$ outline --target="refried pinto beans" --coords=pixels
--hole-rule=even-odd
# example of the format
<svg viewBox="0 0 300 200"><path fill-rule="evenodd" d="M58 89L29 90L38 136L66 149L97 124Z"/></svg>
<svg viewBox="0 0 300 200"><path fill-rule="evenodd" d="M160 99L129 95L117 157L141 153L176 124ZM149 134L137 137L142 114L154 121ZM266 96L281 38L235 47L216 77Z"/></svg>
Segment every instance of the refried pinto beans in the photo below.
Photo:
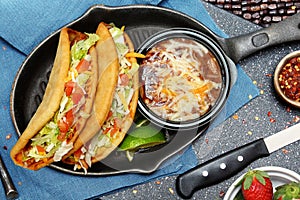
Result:
<svg viewBox="0 0 300 200"><path fill-rule="evenodd" d="M193 40L185 38L172 38L160 42L150 49L146 54L146 58L143 59L140 66L140 79L142 83L140 94L145 104L157 115L167 120L180 122L198 118L208 112L215 103L219 96L222 85L222 78L219 65L213 54L203 45Z"/></svg>

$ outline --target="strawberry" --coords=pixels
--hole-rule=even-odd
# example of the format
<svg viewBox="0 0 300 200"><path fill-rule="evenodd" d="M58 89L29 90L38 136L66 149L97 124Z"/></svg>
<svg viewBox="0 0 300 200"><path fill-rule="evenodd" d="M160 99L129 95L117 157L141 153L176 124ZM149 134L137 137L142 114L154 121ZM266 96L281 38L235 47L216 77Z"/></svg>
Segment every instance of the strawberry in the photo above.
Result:
<svg viewBox="0 0 300 200"><path fill-rule="evenodd" d="M300 182L293 182L286 184L276 187L276 192L274 194L274 200L300 200Z"/></svg>
<svg viewBox="0 0 300 200"><path fill-rule="evenodd" d="M258 170L249 170L251 171L247 172L241 181L242 185L242 193L245 200L272 200L273 194L273 190L272 183L270 179L268 174L266 172Z"/></svg>

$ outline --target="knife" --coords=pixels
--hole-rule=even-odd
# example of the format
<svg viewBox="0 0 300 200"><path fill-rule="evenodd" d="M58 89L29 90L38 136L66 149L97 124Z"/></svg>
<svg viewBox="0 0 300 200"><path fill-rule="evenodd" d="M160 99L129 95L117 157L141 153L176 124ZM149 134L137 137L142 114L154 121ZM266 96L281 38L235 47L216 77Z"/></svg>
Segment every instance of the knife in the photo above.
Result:
<svg viewBox="0 0 300 200"><path fill-rule="evenodd" d="M1 181L3 185L5 191L6 197L8 200L12 200L17 198L18 197L18 193L17 190L14 185L6 167L2 159L1 154L0 156L0 167Z"/></svg>
<svg viewBox="0 0 300 200"><path fill-rule="evenodd" d="M259 139L227 152L208 161L195 167L184 173L178 176L176 180L176 190L179 196L186 198L191 198L194 192L201 189L221 182L231 177L241 171L251 163L259 158L269 156L273 152L279 149L300 139L300 123L292 126L268 137Z"/></svg>

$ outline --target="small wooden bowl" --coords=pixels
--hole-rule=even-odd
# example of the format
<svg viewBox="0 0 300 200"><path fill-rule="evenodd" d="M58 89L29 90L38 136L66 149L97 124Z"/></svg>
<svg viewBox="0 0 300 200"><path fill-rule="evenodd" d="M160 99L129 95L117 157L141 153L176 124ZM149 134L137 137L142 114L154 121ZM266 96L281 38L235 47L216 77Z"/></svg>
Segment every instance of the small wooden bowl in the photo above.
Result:
<svg viewBox="0 0 300 200"><path fill-rule="evenodd" d="M273 82L274 80L274 86L277 93L281 98L284 101L293 106L297 108L300 108L300 102L292 99L286 96L281 88L280 89L279 77L281 73L281 71L286 64L288 64L291 59L296 57L300 57L300 50L291 53L285 56L279 63L276 68L274 73L274 77ZM298 83L299 85L300 83L300 82Z"/></svg>

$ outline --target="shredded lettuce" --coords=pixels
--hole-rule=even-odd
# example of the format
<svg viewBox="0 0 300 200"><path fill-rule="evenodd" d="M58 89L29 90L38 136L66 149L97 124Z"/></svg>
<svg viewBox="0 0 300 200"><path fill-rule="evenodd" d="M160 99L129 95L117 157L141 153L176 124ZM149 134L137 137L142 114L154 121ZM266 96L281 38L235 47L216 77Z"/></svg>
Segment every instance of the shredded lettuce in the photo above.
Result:
<svg viewBox="0 0 300 200"><path fill-rule="evenodd" d="M118 41L118 39L123 38L123 31L119 28L114 25L115 24L110 24L112 27L113 25L113 27L109 29L109 30L111 34L114 39L114 41Z"/></svg>
<svg viewBox="0 0 300 200"><path fill-rule="evenodd" d="M131 75L134 76L134 74L138 72L139 66L137 63L132 63L131 69L127 72Z"/></svg>
<svg viewBox="0 0 300 200"><path fill-rule="evenodd" d="M44 127L42 129L38 134L36 137L32 138L32 145L41 145L45 143L48 144L53 143L57 143L58 139L57 141L56 135L57 136L59 132L59 130L58 125L51 121Z"/></svg>
<svg viewBox="0 0 300 200"><path fill-rule="evenodd" d="M82 88L88 80L90 76L88 74L84 73L80 74L79 74L76 79L77 82Z"/></svg>
<svg viewBox="0 0 300 200"><path fill-rule="evenodd" d="M99 36L96 34L92 34L86 33L88 36L89 37L85 40L81 40L75 43L71 48L71 58L72 62L78 60L82 60L80 59L84 58L91 46L92 46L99 40Z"/></svg>
<svg viewBox="0 0 300 200"><path fill-rule="evenodd" d="M59 133L59 129L57 125L57 124L52 121L51 121L44 127L43 127L41 131L35 137L31 139L32 141L32 147L29 152L28 154L28 158L29 157L35 158L36 161L43 158L50 157L54 154L54 152L58 147L61 143L57 138L57 136ZM42 155L38 152L37 147L38 145L47 148L44 150L46 150L45 154L42 154Z"/></svg>
<svg viewBox="0 0 300 200"><path fill-rule="evenodd" d="M31 149L28 154L29 157L35 158L36 161L40 161L38 160L45 158L43 157L47 157L44 155L40 155L38 151L36 146L35 146L32 148Z"/></svg>
<svg viewBox="0 0 300 200"><path fill-rule="evenodd" d="M118 55L118 59L119 57L120 61L129 50L125 42L123 35L123 30L119 29L121 28L116 27L112 24L113 27L109 29L110 32L112 36L115 43Z"/></svg>
<svg viewBox="0 0 300 200"><path fill-rule="evenodd" d="M126 53L130 52L129 51L128 47L123 43L115 43L116 45L116 47L119 59L120 59L126 55Z"/></svg>
<svg viewBox="0 0 300 200"><path fill-rule="evenodd" d="M60 106L59 113L63 112L63 111L65 108L67 104L69 99L66 95L65 92L61 100Z"/></svg>
<svg viewBox="0 0 300 200"><path fill-rule="evenodd" d="M84 158L88 165L91 167L92 163L91 159L92 159L93 155L94 157L96 153L98 148L103 147L109 148L112 145L110 141L110 137L108 135L100 134L98 133L97 135L92 138L88 147L88 148L87 152L82 151L84 154Z"/></svg>
<svg viewBox="0 0 300 200"><path fill-rule="evenodd" d="M66 112L67 112L72 108L74 104L72 100L64 94L62 99L61 102L59 111L55 117L54 118L54 122L56 122L64 116Z"/></svg>

